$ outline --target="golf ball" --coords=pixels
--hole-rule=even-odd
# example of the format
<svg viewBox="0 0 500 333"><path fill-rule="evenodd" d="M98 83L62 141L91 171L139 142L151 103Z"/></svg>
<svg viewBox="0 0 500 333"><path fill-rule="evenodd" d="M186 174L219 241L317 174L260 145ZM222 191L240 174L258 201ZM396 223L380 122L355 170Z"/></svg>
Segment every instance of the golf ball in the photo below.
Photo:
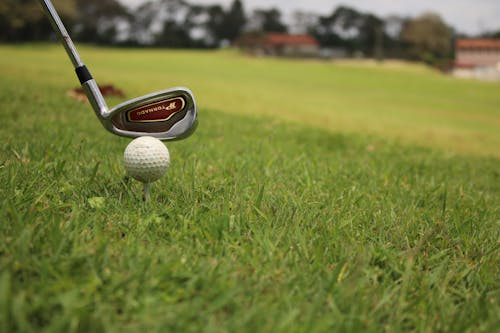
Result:
<svg viewBox="0 0 500 333"><path fill-rule="evenodd" d="M162 177L165 173L170 164L170 156L167 147L159 140L155 138L147 136L143 136L135 139L129 143L124 152L124 162L125 168L128 174L135 179L144 183L150 183L155 181Z"/></svg>

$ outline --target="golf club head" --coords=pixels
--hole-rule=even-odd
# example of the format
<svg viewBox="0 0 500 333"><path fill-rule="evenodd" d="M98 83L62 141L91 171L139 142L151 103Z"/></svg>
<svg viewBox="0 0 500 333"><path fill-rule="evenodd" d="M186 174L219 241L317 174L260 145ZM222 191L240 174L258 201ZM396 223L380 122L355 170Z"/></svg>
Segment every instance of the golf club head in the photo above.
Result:
<svg viewBox="0 0 500 333"><path fill-rule="evenodd" d="M195 100L193 95L189 89L182 87L178 87L161 91L133 99L120 104L100 116L104 126L113 133L122 136L135 138L142 136L151 136L163 141L178 140L185 138L192 134L195 130L197 125L197 109Z"/></svg>

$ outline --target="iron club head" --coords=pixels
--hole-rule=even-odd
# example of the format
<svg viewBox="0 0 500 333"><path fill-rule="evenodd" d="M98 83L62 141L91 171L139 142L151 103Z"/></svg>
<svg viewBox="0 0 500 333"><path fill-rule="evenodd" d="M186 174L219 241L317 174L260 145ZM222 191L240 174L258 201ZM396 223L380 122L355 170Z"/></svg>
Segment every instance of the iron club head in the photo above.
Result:
<svg viewBox="0 0 500 333"><path fill-rule="evenodd" d="M129 100L118 105L109 110L103 100L95 92L96 87L89 87L88 83L83 84L93 108L96 114L105 128L116 135L135 138L142 136L151 136L164 141L177 140L182 139L187 137L195 131L197 124L197 109L195 100L193 95L189 89L182 87L178 87L156 92Z"/></svg>
<svg viewBox="0 0 500 333"><path fill-rule="evenodd" d="M113 133L121 136L136 137L147 135L163 140L176 140L185 138L192 134L196 128L197 124L197 112L196 103L193 95L188 88L178 87L156 92L127 101L118 105L111 109L104 119L104 126Z"/></svg>

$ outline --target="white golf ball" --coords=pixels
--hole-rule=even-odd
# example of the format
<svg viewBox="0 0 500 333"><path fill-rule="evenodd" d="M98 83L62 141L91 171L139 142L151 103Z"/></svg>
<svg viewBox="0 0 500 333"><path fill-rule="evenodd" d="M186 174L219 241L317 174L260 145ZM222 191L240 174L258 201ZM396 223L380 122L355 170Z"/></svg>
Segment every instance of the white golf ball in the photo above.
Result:
<svg viewBox="0 0 500 333"><path fill-rule="evenodd" d="M147 136L143 136L135 139L129 143L124 152L124 162L125 168L128 174L135 179L144 183L150 183L155 181L162 177L165 173L170 164L170 158L168 149L161 141L155 138Z"/></svg>

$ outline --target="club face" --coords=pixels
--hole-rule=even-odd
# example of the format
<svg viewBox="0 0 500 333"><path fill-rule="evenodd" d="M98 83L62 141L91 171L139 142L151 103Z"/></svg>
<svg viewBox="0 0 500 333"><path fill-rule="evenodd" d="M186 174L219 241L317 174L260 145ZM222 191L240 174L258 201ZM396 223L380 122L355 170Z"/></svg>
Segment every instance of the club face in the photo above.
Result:
<svg viewBox="0 0 500 333"><path fill-rule="evenodd" d="M167 90L161 91L137 98L118 105L109 111L108 115L105 118L106 128L115 134L128 137L152 136L164 141L173 140L177 140L185 138L192 134L196 128L197 122L197 114L196 103L192 94L187 88L175 88Z"/></svg>

